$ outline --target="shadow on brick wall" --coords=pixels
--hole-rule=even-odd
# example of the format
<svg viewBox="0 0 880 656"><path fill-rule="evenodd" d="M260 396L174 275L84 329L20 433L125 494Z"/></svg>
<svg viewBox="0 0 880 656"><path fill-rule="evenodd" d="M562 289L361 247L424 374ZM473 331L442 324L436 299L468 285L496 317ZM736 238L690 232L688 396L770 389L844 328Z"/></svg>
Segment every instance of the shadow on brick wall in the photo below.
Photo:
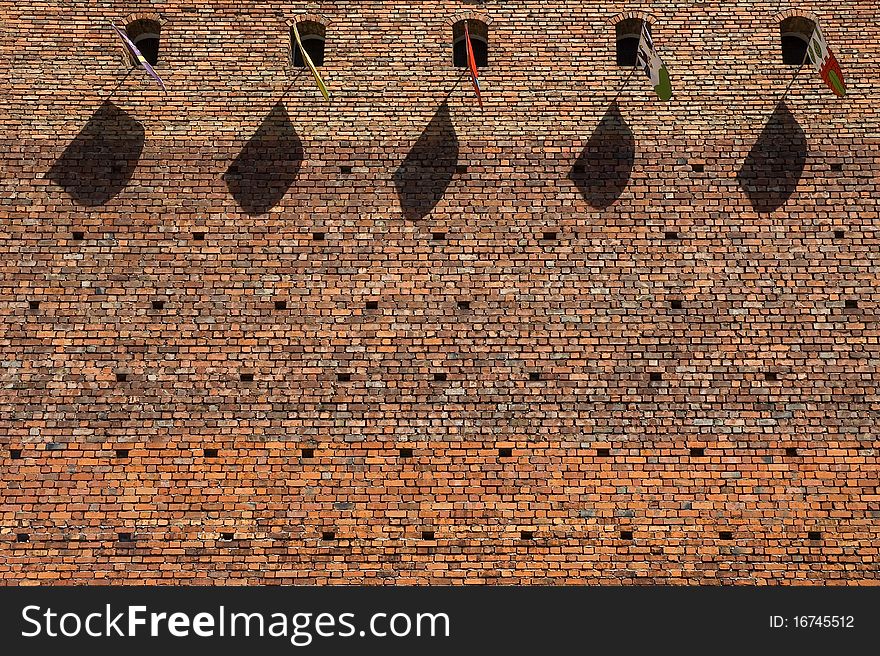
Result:
<svg viewBox="0 0 880 656"><path fill-rule="evenodd" d="M110 101L106 101L99 108L50 169L46 177L66 191L77 204L88 206L103 205L122 191L129 182L139 161L145 142L145 130L141 124Z"/></svg>
<svg viewBox="0 0 880 656"><path fill-rule="evenodd" d="M455 173L458 161L459 145L456 133L451 120L448 104L444 102L437 111L394 175L394 179L404 216L410 220L419 220L428 215L441 200Z"/></svg>
<svg viewBox="0 0 880 656"><path fill-rule="evenodd" d="M621 114L618 103L614 101L592 134L586 146L576 162L569 176L587 203L595 209L606 209L617 201L627 186L634 167L635 155L635 142L633 132Z"/></svg>
<svg viewBox="0 0 880 656"><path fill-rule="evenodd" d="M304 156L302 142L291 121L283 103L279 102L266 117L258 129L228 168L223 177L231 194L242 210L251 215L263 214L269 211L279 203L295 181L300 170Z"/></svg>
<svg viewBox="0 0 880 656"><path fill-rule="evenodd" d="M794 192L800 180L806 163L808 147L805 133L784 102L780 102L744 162L737 176L738 183L747 195L754 209L759 212L772 212L783 206Z"/></svg>

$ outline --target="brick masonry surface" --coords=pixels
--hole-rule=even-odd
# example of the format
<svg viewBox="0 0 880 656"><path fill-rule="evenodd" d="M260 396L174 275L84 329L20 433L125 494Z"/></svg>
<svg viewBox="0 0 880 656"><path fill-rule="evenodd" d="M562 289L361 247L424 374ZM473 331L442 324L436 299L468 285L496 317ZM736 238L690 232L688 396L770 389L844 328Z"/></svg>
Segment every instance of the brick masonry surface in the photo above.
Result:
<svg viewBox="0 0 880 656"><path fill-rule="evenodd" d="M874 4L857 0L654 2L511 1L167 2L0 0L0 488L0 583L604 584L873 584L880 580L878 222L880 24ZM781 62L779 21L793 14L819 19L847 77L851 94L841 101L806 67L781 103L794 68ZM628 17L648 18L676 89L672 103L658 103L645 79L615 65L615 23ZM490 62L483 72L484 110L479 110L469 81L452 64L453 24L466 17L488 24ZM164 96L141 70L128 72L109 22L161 27L159 71L170 89ZM334 98L327 106L308 74L289 63L290 23L304 19L325 24L327 43L323 72Z"/></svg>

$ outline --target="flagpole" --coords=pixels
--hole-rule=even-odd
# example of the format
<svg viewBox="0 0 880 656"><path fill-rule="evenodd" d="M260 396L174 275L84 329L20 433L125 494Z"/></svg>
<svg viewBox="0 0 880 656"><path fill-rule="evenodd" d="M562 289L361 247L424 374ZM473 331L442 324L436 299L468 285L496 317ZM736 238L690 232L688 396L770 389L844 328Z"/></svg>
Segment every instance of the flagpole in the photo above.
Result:
<svg viewBox="0 0 880 656"><path fill-rule="evenodd" d="M612 100L612 103L616 102L622 93L628 85L630 80L635 73L639 68L638 63L637 63L626 77L623 83Z"/></svg>

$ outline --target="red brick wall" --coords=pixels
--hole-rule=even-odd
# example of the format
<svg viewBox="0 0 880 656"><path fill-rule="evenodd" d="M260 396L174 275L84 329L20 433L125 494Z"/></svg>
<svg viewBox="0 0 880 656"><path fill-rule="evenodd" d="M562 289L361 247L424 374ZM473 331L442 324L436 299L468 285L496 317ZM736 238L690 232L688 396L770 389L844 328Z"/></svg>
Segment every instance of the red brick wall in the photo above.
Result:
<svg viewBox="0 0 880 656"><path fill-rule="evenodd" d="M803 0L797 8L817 14L847 74L851 94L840 101L806 68L777 113L773 113L793 70L780 62L778 22L789 5L778 2L537 2L102 2L0 1L0 448L0 574L4 583L257 583L876 583L880 509L878 490L878 212L878 22L871 2ZM614 66L614 17L633 10L651 12L655 40L671 71L677 95L669 105L656 102L646 81L636 75L609 108L628 71ZM170 87L167 97L139 70L127 76L108 20L161 19L161 73ZM472 13L489 21L490 67L483 73L484 111L451 61L451 24ZM327 107L306 73L295 75L287 59L289 24L307 14L327 23L326 77L334 98Z"/></svg>

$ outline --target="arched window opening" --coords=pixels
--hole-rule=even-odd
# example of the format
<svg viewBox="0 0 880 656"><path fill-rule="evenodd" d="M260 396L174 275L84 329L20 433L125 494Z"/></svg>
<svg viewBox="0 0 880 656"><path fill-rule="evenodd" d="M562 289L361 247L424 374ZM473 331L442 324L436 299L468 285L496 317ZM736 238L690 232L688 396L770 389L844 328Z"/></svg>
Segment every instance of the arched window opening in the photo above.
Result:
<svg viewBox="0 0 880 656"><path fill-rule="evenodd" d="M324 64L326 29L323 24L312 21L301 21L296 26L304 49L315 66L319 67ZM292 58L294 67L305 68L306 66L291 27L291 40Z"/></svg>
<svg viewBox="0 0 880 656"><path fill-rule="evenodd" d="M637 53L643 27L643 20L638 18L624 19L616 24L616 62L618 66L625 67L634 67L637 63Z"/></svg>
<svg viewBox="0 0 880 656"><path fill-rule="evenodd" d="M160 26L157 21L149 19L139 19L129 24L126 28L126 34L138 49L151 66L157 66L159 58L160 48ZM138 66L139 62L133 57L130 58L133 65Z"/></svg>
<svg viewBox="0 0 880 656"><path fill-rule="evenodd" d="M466 21L473 49L475 62L478 68L488 68L488 26L480 21L471 19ZM467 67L467 48L465 38L465 21L458 21L453 27L453 66L458 67Z"/></svg>
<svg viewBox="0 0 880 656"><path fill-rule="evenodd" d="M812 59L808 54L807 50L809 42L815 28L815 23L806 17L795 16L783 20L780 24L781 46L783 63L787 65L798 66L805 62L812 63Z"/></svg>

